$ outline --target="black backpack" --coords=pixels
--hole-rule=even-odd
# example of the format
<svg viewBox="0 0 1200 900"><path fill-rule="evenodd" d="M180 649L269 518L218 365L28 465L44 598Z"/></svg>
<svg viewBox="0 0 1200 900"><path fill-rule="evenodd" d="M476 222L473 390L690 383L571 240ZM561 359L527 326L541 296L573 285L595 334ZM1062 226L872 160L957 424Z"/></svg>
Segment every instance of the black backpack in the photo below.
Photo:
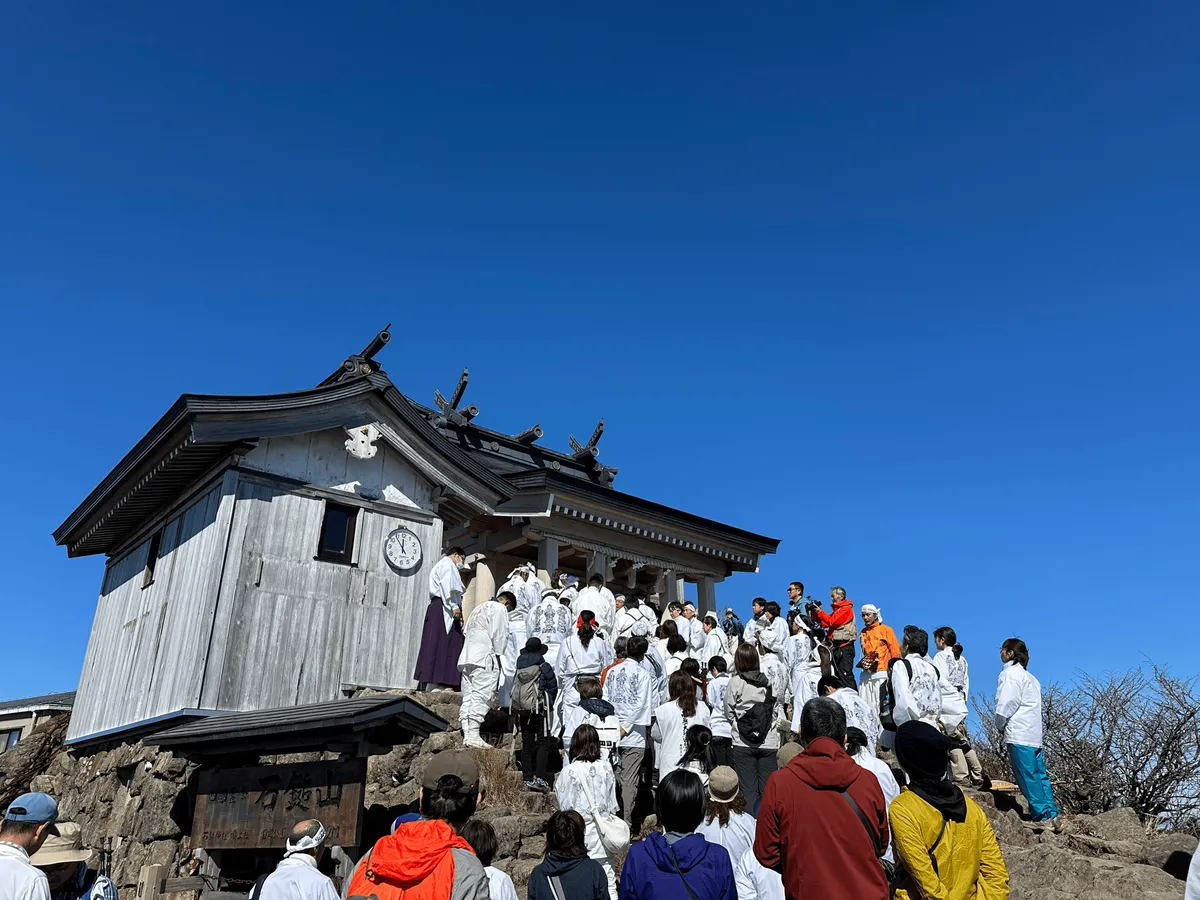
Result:
<svg viewBox="0 0 1200 900"><path fill-rule="evenodd" d="M775 700L769 682L766 686L766 696L764 700L755 702L746 713L737 719L738 731L742 738L748 745L759 746L764 742L773 725Z"/></svg>
<svg viewBox="0 0 1200 900"><path fill-rule="evenodd" d="M883 728L888 731L897 731L897 726L894 719L894 709L895 701L892 683L892 669L898 661L903 663L911 681L913 672L912 665L907 659L897 658L889 662L888 675L880 687L880 721Z"/></svg>

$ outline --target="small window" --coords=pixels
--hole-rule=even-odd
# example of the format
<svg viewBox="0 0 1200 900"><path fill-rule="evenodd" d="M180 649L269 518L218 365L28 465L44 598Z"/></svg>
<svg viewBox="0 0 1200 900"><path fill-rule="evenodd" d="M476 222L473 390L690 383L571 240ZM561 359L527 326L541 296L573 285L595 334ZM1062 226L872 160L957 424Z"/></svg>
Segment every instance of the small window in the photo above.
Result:
<svg viewBox="0 0 1200 900"><path fill-rule="evenodd" d="M0 731L0 753L5 752L13 747L19 740L21 736L21 729Z"/></svg>
<svg viewBox="0 0 1200 900"><path fill-rule="evenodd" d="M327 501L323 520L316 558L324 560L348 563L352 562L354 540L358 508L339 505Z"/></svg>
<svg viewBox="0 0 1200 900"><path fill-rule="evenodd" d="M159 555L161 542L162 532L158 531L151 538L143 580L143 589L150 586L153 583L155 570Z"/></svg>

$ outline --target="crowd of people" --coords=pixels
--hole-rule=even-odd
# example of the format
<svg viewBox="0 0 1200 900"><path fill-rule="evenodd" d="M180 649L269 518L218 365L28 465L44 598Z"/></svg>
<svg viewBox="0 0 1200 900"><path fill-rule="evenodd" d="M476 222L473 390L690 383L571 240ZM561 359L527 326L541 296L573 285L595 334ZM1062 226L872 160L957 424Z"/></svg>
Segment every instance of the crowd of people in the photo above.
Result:
<svg viewBox="0 0 1200 900"><path fill-rule="evenodd" d="M732 610L700 612L692 601L670 602L661 611L641 590L614 594L597 573L584 585L557 571L549 587L542 586L532 565L524 565L464 622L458 666L463 694L461 721L466 747L487 747L479 728L493 707L507 709L520 741L520 765L529 791L554 791L565 819L556 820L562 841L596 864L599 871L576 864L556 875L545 869L535 896L555 897L557 876L577 900L593 897L582 884L604 882L603 897L808 897L823 891L856 896L974 896L974 885L985 885L988 897L1007 893L1005 866L985 816L961 789L989 784L966 728L970 684L968 660L953 628L906 625L898 636L873 603L856 608L841 585L831 588L828 608L806 596L802 582L788 584L786 605L756 597L745 625ZM1012 637L1001 646L995 722L1007 744L1012 772L1039 828L1061 829L1041 750L1041 691L1023 641ZM637 809L657 815L657 831L629 847ZM619 881L613 858L629 848ZM578 842L567 840L573 826L582 826ZM444 609L445 598L435 597L430 610Z"/></svg>
<svg viewBox="0 0 1200 900"><path fill-rule="evenodd" d="M517 568L499 591L462 621L458 547L435 567L425 631L439 642L423 649L418 669L426 686L454 684L444 655L454 651L465 748L491 748L480 732L486 718L503 709L517 735L525 789L555 793L559 809L546 824L546 856L529 878L530 900L658 900L776 900L834 896L875 898L1008 896L1008 875L988 818L962 788L987 782L965 729L970 669L953 627L926 630L907 624L898 638L876 605L853 606L842 586L831 588L830 610L806 597L800 581L788 585L788 608L758 597L744 626L732 610L699 613L692 601L671 602L660 612L641 591L614 595L597 573L584 585L559 572L545 589L530 564ZM491 825L474 817L483 791L477 761L469 749L436 754L423 774L417 812L403 817L357 862L341 896L366 900L516 900L512 880L491 864L498 842ZM1002 644L995 713L1018 787L1028 800L1034 822L1058 831L1060 822L1041 753L1041 692L1024 641L1012 637ZM37 793L14 800L0 826L0 900L51 900L51 885L36 856L47 839L59 836L55 801ZM335 900L332 885L316 868L326 836L319 820L297 823L278 869L256 885L251 900ZM640 798L657 825L644 839L630 843ZM76 885L78 864L52 874L60 889ZM69 889L52 900L80 900Z"/></svg>

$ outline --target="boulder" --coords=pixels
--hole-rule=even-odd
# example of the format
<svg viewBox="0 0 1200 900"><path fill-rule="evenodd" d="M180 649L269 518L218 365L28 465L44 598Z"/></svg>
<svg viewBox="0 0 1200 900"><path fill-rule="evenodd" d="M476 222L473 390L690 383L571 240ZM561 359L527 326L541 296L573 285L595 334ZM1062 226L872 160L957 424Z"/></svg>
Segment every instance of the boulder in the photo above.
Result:
<svg viewBox="0 0 1200 900"><path fill-rule="evenodd" d="M533 835L522 839L521 842L518 855L520 859L532 859L540 861L545 856L546 848L546 839L544 835Z"/></svg>
<svg viewBox="0 0 1200 900"><path fill-rule="evenodd" d="M1131 808L1118 808L1092 817L1084 816L1078 817L1076 821L1084 832L1111 842L1127 841L1140 845L1146 840L1145 828L1136 813Z"/></svg>
<svg viewBox="0 0 1200 900"><path fill-rule="evenodd" d="M496 858L513 858L518 856L521 837L521 821L519 817L513 816L507 816L492 819L491 823L495 831L497 839L497 847Z"/></svg>
<svg viewBox="0 0 1200 900"><path fill-rule="evenodd" d="M1164 870L1178 879L1185 880L1187 875L1187 869L1192 856L1197 850L1197 837L1186 834L1164 834L1153 836L1145 842L1137 855L1136 861L1148 865Z"/></svg>

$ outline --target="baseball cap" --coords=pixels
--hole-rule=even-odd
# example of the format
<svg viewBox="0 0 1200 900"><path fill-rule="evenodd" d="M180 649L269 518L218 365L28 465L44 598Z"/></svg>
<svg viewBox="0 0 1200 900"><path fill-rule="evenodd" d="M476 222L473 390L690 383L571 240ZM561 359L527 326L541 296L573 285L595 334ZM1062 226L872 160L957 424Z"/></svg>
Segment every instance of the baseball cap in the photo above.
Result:
<svg viewBox="0 0 1200 900"><path fill-rule="evenodd" d="M20 795L14 799L7 809L5 815L6 821L36 823L55 823L58 817L58 805L54 799L47 794L39 792L33 792ZM57 829L51 829L51 833L57 834Z"/></svg>
<svg viewBox="0 0 1200 900"><path fill-rule="evenodd" d="M479 769L474 757L468 750L443 751L434 756L425 771L422 780L422 787L429 790L437 790L439 780L446 776L455 776L462 782L464 791L477 791L480 780Z"/></svg>

